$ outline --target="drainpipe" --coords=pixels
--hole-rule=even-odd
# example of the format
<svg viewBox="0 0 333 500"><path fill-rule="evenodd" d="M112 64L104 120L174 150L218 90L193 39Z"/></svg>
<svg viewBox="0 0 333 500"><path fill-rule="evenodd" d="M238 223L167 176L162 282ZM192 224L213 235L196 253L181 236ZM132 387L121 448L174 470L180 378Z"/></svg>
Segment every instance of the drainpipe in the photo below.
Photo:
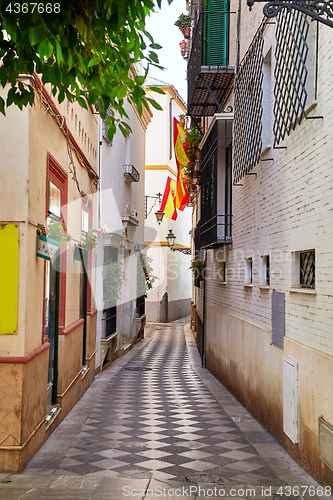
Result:
<svg viewBox="0 0 333 500"><path fill-rule="evenodd" d="M203 312L202 343L202 368L206 368L206 364L205 345L205 333L206 313L206 272L207 264L206 259L207 257L206 250L204 250L205 254L204 259L204 269L203 273L204 279L203 300Z"/></svg>

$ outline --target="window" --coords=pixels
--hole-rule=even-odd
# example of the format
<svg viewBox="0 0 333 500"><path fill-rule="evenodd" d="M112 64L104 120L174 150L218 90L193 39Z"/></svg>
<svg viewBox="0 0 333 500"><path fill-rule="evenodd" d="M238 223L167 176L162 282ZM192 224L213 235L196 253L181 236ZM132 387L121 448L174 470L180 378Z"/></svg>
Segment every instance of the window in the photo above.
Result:
<svg viewBox="0 0 333 500"><path fill-rule="evenodd" d="M201 210L200 233L200 248L211 248L215 246L225 245L232 242L232 149L232 118L217 118L205 140L202 151L203 159L201 163Z"/></svg>
<svg viewBox="0 0 333 500"><path fill-rule="evenodd" d="M315 250L300 253L300 284L302 287L315 288Z"/></svg>
<svg viewBox="0 0 333 500"><path fill-rule="evenodd" d="M316 96L316 56L317 42L316 23L311 23L305 14L295 11L288 12L284 10L277 15L275 59L275 77L274 94L275 98L274 109L274 123L273 128L274 138L274 146L280 144L296 127L306 115L306 108Z"/></svg>
<svg viewBox="0 0 333 500"><path fill-rule="evenodd" d="M249 284L248 285L252 284L253 280L253 263L252 258L248 258L246 259L245 260L245 284Z"/></svg>
<svg viewBox="0 0 333 500"><path fill-rule="evenodd" d="M313 290L315 287L315 251L313 248L312 250L292 252L291 269L291 283L292 287L312 288Z"/></svg>
<svg viewBox="0 0 333 500"><path fill-rule="evenodd" d="M265 255L265 256L260 257L260 285L262 286L266 286L270 285L270 262L269 255Z"/></svg>
<svg viewBox="0 0 333 500"><path fill-rule="evenodd" d="M218 262L218 282L223 283L227 282L226 281L226 262L222 261L224 262Z"/></svg>
<svg viewBox="0 0 333 500"><path fill-rule="evenodd" d="M50 181L49 180L48 195L48 219L55 220L60 220L61 214L61 193L60 189L56 186Z"/></svg>
<svg viewBox="0 0 333 500"><path fill-rule="evenodd" d="M82 241L83 243L86 239L89 229L89 214L86 210L82 209L82 226L81 235Z"/></svg>

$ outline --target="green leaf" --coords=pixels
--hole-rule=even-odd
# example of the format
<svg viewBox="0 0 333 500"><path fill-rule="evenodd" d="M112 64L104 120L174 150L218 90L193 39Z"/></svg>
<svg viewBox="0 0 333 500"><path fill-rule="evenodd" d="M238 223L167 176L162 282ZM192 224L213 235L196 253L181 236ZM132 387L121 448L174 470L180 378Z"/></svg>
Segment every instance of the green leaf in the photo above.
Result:
<svg viewBox="0 0 333 500"><path fill-rule="evenodd" d="M4 115L5 115L5 102L1 96L0 98L0 113Z"/></svg>
<svg viewBox="0 0 333 500"><path fill-rule="evenodd" d="M165 92L161 88L153 86L151 86L150 85L149 90L156 92L160 94L165 94Z"/></svg>
<svg viewBox="0 0 333 500"><path fill-rule="evenodd" d="M85 25L85 23L82 17L80 15L76 17L75 21L75 25L79 33L82 35L84 31Z"/></svg>
<svg viewBox="0 0 333 500"><path fill-rule="evenodd" d="M98 61L95 57L91 59L90 60L88 64L88 68L92 67L98 64Z"/></svg>
<svg viewBox="0 0 333 500"><path fill-rule="evenodd" d="M155 109L159 110L163 110L163 109L155 100L148 97L146 97L146 99Z"/></svg>
<svg viewBox="0 0 333 500"><path fill-rule="evenodd" d="M46 25L44 24L40 24L36 26L31 26L29 29L29 39L32 46L33 46L42 42L45 37L46 31Z"/></svg>
<svg viewBox="0 0 333 500"><path fill-rule="evenodd" d="M159 63L159 60L157 54L154 52L150 51L149 54L151 60L157 64Z"/></svg>
<svg viewBox="0 0 333 500"><path fill-rule="evenodd" d="M135 77L136 82L140 85L143 85L145 81L145 76L144 76L139 75Z"/></svg>
<svg viewBox="0 0 333 500"><path fill-rule="evenodd" d="M62 65L64 61L63 58L61 46L58 40L56 42L56 55L57 61L59 65Z"/></svg>
<svg viewBox="0 0 333 500"><path fill-rule="evenodd" d="M158 50L163 48L162 46L156 43L152 43L148 46L154 49Z"/></svg>
<svg viewBox="0 0 333 500"><path fill-rule="evenodd" d="M47 40L45 40L39 44L38 48L38 52L41 59L44 59L44 57L50 58L52 56L54 49L53 45Z"/></svg>

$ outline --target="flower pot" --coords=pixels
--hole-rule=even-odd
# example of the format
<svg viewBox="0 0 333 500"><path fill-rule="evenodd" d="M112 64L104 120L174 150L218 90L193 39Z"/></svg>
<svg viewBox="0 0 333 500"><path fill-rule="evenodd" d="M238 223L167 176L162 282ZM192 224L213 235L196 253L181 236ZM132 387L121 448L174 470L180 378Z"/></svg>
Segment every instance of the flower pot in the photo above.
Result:
<svg viewBox="0 0 333 500"><path fill-rule="evenodd" d="M185 39L189 39L190 38L190 34L191 30L190 26L183 28L182 31L183 35Z"/></svg>
<svg viewBox="0 0 333 500"><path fill-rule="evenodd" d="M201 152L200 150L196 150L195 153L195 160L200 160L201 158Z"/></svg>
<svg viewBox="0 0 333 500"><path fill-rule="evenodd" d="M181 52L181 55L184 56L185 56L186 52L186 41L184 40L182 40L179 44Z"/></svg>
<svg viewBox="0 0 333 500"><path fill-rule="evenodd" d="M38 238L38 243L36 255L46 260L51 260L52 258L60 247L61 243L57 241L43 235L39 235Z"/></svg>

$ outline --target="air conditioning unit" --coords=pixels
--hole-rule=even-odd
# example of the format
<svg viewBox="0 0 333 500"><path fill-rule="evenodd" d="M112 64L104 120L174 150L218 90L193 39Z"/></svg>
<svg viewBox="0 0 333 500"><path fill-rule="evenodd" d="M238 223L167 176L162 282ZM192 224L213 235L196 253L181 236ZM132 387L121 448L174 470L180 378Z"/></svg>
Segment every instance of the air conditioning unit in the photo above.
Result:
<svg viewBox="0 0 333 500"><path fill-rule="evenodd" d="M131 210L131 213L132 217L133 217L137 218L138 216L138 212L135 210Z"/></svg>

